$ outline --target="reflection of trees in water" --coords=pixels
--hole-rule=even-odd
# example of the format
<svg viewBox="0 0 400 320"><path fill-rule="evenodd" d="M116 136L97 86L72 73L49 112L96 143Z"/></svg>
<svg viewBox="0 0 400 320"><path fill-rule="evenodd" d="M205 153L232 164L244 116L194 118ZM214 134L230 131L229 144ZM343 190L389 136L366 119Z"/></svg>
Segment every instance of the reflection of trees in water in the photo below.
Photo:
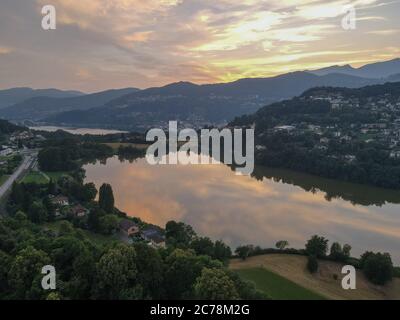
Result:
<svg viewBox="0 0 400 320"><path fill-rule="evenodd" d="M297 186L308 192L315 194L319 192L325 193L324 198L328 201L339 198L350 202L355 205L371 206L372 205L381 206L387 203L400 204L400 191L386 189L373 187L366 185L357 184L329 179L284 169L270 168L260 166L256 166L251 177L259 181L263 181L266 178L275 182ZM132 164L140 159L145 157L145 151L138 153L118 153L118 159L122 162L127 161ZM97 159L101 164L105 165L107 161L107 157L101 159ZM231 170L235 171L235 166L230 165ZM91 164L96 162L95 159Z"/></svg>
<svg viewBox="0 0 400 320"><path fill-rule="evenodd" d="M318 192L324 192L325 194L324 198L328 201L338 198L348 201L355 205L356 204L368 206L372 205L381 206L387 203L400 203L400 191L378 188L365 185L356 184L329 179L291 171L282 169L269 168L257 166L253 172L252 177L261 182L264 178L274 181L297 186L308 192L312 192L314 194Z"/></svg>
<svg viewBox="0 0 400 320"><path fill-rule="evenodd" d="M143 156L135 155L123 155L119 154L118 156L118 160L121 162L123 162L127 161L131 164L135 162L137 162L138 159L143 158Z"/></svg>

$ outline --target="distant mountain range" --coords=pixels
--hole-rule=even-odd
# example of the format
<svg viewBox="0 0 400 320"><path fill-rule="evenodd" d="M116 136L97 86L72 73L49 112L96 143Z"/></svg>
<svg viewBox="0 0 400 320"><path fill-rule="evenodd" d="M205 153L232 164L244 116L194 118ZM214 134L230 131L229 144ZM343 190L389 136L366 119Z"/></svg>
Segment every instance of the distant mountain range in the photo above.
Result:
<svg viewBox="0 0 400 320"><path fill-rule="evenodd" d="M135 88L124 88L126 89L109 90L91 94L81 95L69 97L61 97L41 96L33 97L0 110L0 117L10 120L35 120L33 121L41 120L52 115L61 113L67 111L79 109L80 110L84 110L101 106L110 101L121 96L137 91L139 90Z"/></svg>
<svg viewBox="0 0 400 320"><path fill-rule="evenodd" d="M45 97L30 98L0 110L0 117L11 120L32 120L61 125L117 128L128 130L145 130L151 127L166 125L169 120L179 120L184 126L200 127L206 125L212 125L225 124L237 116L253 113L262 107L271 103L296 96L313 87L325 86L355 88L382 83L400 81L400 58L389 61L376 63L357 68L349 66L335 66L318 70L295 72L268 78L247 78L228 83L198 85L188 82L179 82L160 87L141 90L132 88L117 90L111 90L93 94L65 98Z"/></svg>
<svg viewBox="0 0 400 320"><path fill-rule="evenodd" d="M360 77L374 79L388 78L396 73L399 73L400 67L400 59L398 58L388 61L368 64L359 68L354 68L350 65L338 66L333 66L316 70L310 72L316 75L324 75L334 73L338 73L350 75Z"/></svg>
<svg viewBox="0 0 400 320"><path fill-rule="evenodd" d="M229 83L223 84L201 85L185 82L174 83L160 88L152 88L132 93L118 98L109 102L100 108L84 110L75 110L54 115L44 120L56 124L101 127L113 127L128 130L144 130L156 126L165 126L169 120L177 120L186 126L201 127L205 125L225 124L237 116L255 112L261 107L270 103L298 95L310 88L321 85L330 86L343 86L351 88L355 88L379 82L378 80L366 79L347 75L335 74L320 76L305 72L296 72L270 78L244 79Z"/></svg>
<svg viewBox="0 0 400 320"><path fill-rule="evenodd" d="M22 87L20 88L15 88L3 90L0 90L0 108L4 108L21 102L28 99L35 97L47 97L60 98L75 97L80 96L85 94L78 91L64 91L56 89L35 89Z"/></svg>

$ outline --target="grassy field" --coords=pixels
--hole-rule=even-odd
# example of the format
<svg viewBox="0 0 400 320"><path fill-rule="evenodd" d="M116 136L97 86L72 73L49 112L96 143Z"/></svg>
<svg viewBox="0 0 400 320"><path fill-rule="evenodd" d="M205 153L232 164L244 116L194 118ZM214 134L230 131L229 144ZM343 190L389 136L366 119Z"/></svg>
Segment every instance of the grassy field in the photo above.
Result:
<svg viewBox="0 0 400 320"><path fill-rule="evenodd" d="M47 172L44 172L48 177L54 180L59 180L57 179L64 175L68 175L69 173L66 171L51 172L45 171Z"/></svg>
<svg viewBox="0 0 400 320"><path fill-rule="evenodd" d="M265 293L266 295L274 300L320 300L325 299L325 297L305 288L304 288L285 278L264 268L249 268L237 270L237 273L244 279L255 283L257 289Z"/></svg>
<svg viewBox="0 0 400 320"><path fill-rule="evenodd" d="M9 175L3 175L1 176L0 177L0 187L9 177Z"/></svg>
<svg viewBox="0 0 400 320"><path fill-rule="evenodd" d="M44 175L40 172L36 171L32 171L28 173L22 180L23 183L31 183L44 184L48 183L48 180L45 175Z"/></svg>
<svg viewBox="0 0 400 320"><path fill-rule="evenodd" d="M246 270L264 269L274 273L302 287L329 299L346 300L361 300L368 299L372 300L391 299L400 299L400 279L395 278L389 283L384 286L380 286L374 285L367 280L361 271L357 271L357 275L356 290L346 290L342 289L341 284L342 277L341 270L343 265L339 263L328 261L319 261L319 271L315 274L310 274L306 268L307 258L304 256L284 254L268 254L249 258L244 261L237 259L230 260L230 269L238 271L240 275L244 270L246 278ZM267 291L269 285L273 289L274 287L265 273L264 278L259 271L254 281L259 288L265 287Z"/></svg>

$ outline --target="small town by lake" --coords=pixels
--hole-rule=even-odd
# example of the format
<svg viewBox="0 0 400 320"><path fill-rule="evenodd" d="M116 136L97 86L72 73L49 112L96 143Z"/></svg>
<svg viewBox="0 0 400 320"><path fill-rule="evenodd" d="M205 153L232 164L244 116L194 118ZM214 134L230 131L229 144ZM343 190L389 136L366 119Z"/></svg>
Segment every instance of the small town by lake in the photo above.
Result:
<svg viewBox="0 0 400 320"><path fill-rule="evenodd" d="M147 222L163 226L170 220L182 221L193 226L198 234L215 239L221 239L233 247L244 244L252 244L264 247L273 247L276 241L286 239L292 247L303 248L306 240L315 234L325 236L332 242L349 243L352 247L352 255L357 257L366 250L389 252L396 264L400 263L400 192L341 182L289 171L257 167L252 176L239 176L229 167L221 164L213 165L149 165L143 157L130 162L114 157L86 165L86 182L94 182L98 188L104 181L113 185L116 207L132 216L136 216Z"/></svg>
<svg viewBox="0 0 400 320"><path fill-rule="evenodd" d="M106 135L110 134L123 133L124 131L115 130L107 129L85 128L74 128L70 127L52 126L33 126L28 128L36 131L40 131L55 132L59 130L62 130L72 134L81 135Z"/></svg>

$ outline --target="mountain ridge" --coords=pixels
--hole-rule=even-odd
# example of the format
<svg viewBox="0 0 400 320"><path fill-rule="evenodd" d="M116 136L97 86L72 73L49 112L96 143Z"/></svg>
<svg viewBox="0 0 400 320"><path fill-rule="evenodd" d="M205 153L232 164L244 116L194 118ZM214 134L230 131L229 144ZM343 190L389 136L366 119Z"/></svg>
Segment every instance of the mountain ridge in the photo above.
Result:
<svg viewBox="0 0 400 320"><path fill-rule="evenodd" d="M0 108L4 108L34 97L47 96L47 97L62 98L75 97L85 95L85 93L79 91L73 90L62 90L53 88L41 89L35 89L28 87L17 87L13 88L4 89L0 90Z"/></svg>
<svg viewBox="0 0 400 320"><path fill-rule="evenodd" d="M39 120L52 114L79 109L83 110L101 106L110 101L118 97L137 90L136 88L124 88L122 89L113 89L90 94L82 95L74 97L59 98L42 96L30 98L21 102L0 110L0 116L9 120Z"/></svg>
<svg viewBox="0 0 400 320"><path fill-rule="evenodd" d="M237 116L252 113L265 105L301 94L308 89L319 85L332 86L342 86L354 88L378 83L382 80L372 79L366 79L349 75L337 74L331 74L323 76L319 76L306 72L295 72L268 78L254 78L242 79L230 83L198 85L187 82L177 82L158 88L151 88L131 93L110 101L100 108L77 111L71 111L52 116L44 120L54 124L89 126L112 127L127 130L145 130L154 126L164 126L168 120L176 120L197 127L208 125L221 125L228 122Z"/></svg>
<svg viewBox="0 0 400 320"><path fill-rule="evenodd" d="M400 58L395 58L395 59L367 64L358 68L355 68L348 64L341 66L337 65L319 69L315 70L311 70L308 72L318 75L325 75L331 73L340 73L367 78L379 79L380 78L387 78L397 73L399 73L400 69Z"/></svg>

